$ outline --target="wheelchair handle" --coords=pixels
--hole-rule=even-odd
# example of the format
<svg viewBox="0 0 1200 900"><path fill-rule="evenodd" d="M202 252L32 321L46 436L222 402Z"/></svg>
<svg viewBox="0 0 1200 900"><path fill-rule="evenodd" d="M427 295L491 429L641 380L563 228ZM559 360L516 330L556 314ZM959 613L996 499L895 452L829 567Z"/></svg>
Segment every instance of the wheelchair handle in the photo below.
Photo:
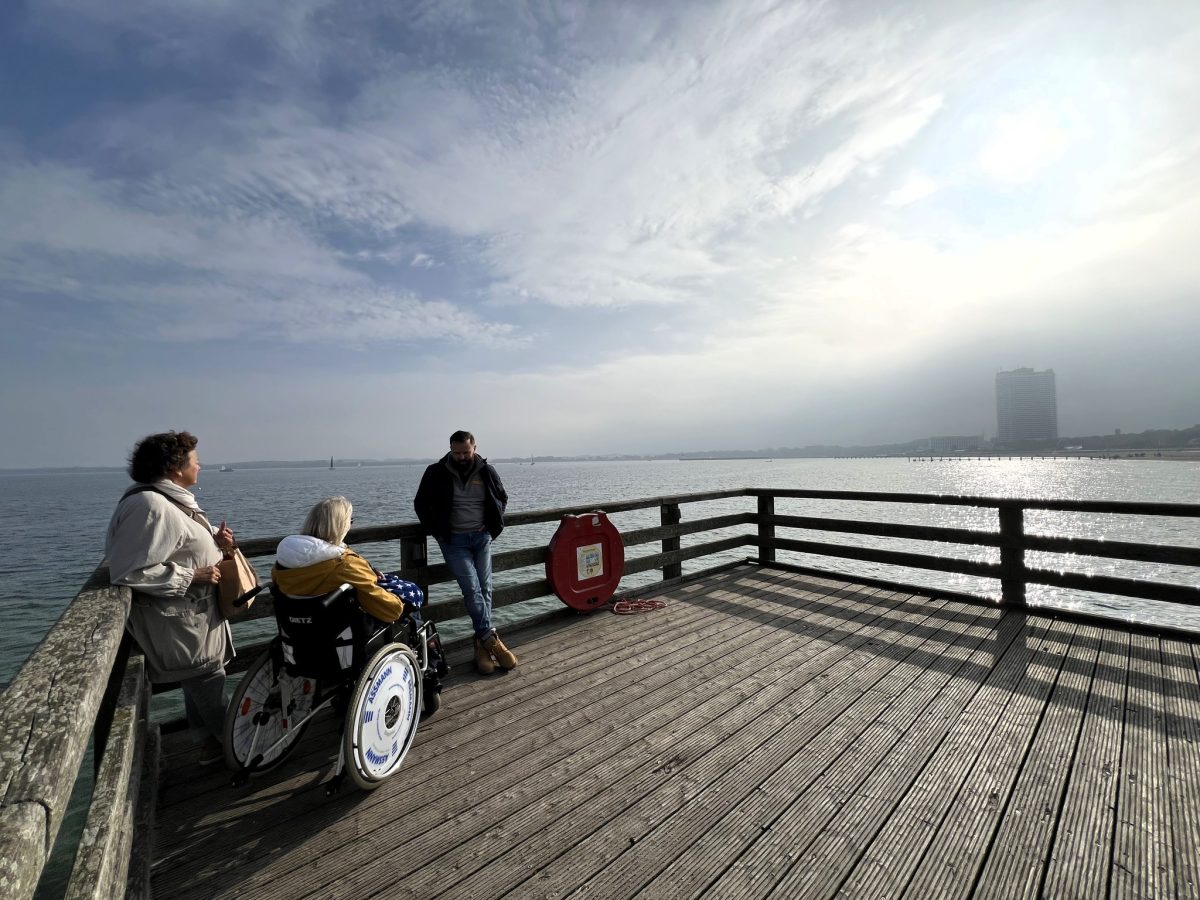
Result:
<svg viewBox="0 0 1200 900"><path fill-rule="evenodd" d="M233 600L232 603L233 607L240 608L268 587L270 582L257 586L246 592Z"/></svg>

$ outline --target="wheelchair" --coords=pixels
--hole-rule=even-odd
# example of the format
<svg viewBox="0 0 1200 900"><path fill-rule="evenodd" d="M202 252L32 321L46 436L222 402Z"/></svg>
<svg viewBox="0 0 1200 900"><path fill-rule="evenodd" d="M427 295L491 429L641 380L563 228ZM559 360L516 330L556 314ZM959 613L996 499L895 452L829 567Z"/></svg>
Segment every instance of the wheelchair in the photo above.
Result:
<svg viewBox="0 0 1200 900"><path fill-rule="evenodd" d="M226 764L234 773L235 786L286 761L314 716L328 706L343 720L337 764L325 790L328 796L339 790L346 774L360 789L373 790L398 770L413 740L422 714L429 718L440 705L441 680L449 672L435 625L408 611L395 623L385 624L360 611L352 585L344 584L322 597L294 597L285 595L271 582L238 599L240 603L266 587L272 592L278 634L267 650L254 661L240 683L227 709L223 741Z"/></svg>

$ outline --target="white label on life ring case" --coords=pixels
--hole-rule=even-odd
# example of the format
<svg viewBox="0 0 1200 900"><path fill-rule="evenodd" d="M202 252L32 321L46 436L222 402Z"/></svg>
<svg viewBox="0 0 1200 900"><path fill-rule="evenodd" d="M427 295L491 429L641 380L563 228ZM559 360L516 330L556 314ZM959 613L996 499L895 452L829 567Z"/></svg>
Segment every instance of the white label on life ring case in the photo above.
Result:
<svg viewBox="0 0 1200 900"><path fill-rule="evenodd" d="M577 580L582 581L601 576L604 572L603 557L603 549L601 544L597 543L578 547L576 551L577 557Z"/></svg>

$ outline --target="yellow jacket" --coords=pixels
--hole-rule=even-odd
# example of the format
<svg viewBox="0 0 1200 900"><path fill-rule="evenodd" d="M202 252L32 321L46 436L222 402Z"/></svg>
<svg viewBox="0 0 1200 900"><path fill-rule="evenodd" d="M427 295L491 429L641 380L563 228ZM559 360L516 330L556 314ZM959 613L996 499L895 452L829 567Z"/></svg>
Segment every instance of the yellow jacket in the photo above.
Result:
<svg viewBox="0 0 1200 900"><path fill-rule="evenodd" d="M384 622L393 622L403 615L404 605L401 599L377 584L374 570L364 558L351 549L336 546L312 537L292 535L281 542L272 572L272 579L284 594L296 596L319 596L335 589L343 583L349 583L355 588L358 602L363 611ZM304 565L291 566L286 563L304 562L309 559L316 559Z"/></svg>

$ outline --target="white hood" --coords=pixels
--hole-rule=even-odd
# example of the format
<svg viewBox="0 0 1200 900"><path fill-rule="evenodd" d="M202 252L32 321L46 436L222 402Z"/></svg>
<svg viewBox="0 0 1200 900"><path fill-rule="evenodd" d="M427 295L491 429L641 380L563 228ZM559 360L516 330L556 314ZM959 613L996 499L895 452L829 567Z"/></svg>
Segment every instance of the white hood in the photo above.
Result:
<svg viewBox="0 0 1200 900"><path fill-rule="evenodd" d="M310 535L291 535L283 539L278 546L276 560L279 565L288 568L300 568L339 557L346 551L344 546L336 545Z"/></svg>

